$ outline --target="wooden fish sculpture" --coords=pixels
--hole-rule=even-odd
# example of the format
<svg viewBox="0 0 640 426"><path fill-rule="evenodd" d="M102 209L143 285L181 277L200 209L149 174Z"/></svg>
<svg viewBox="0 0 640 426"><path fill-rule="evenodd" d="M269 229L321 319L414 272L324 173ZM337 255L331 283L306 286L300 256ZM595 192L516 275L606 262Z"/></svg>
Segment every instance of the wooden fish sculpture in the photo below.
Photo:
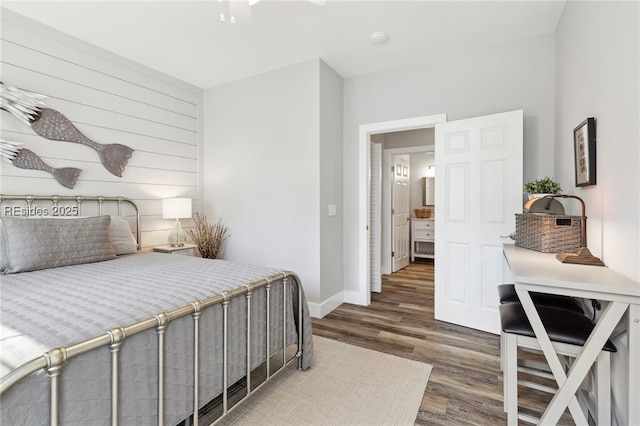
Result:
<svg viewBox="0 0 640 426"><path fill-rule="evenodd" d="M77 168L68 167L64 168L54 168L45 163L40 157L33 152L25 148L20 147L18 142L11 142L0 139L0 155L4 159L12 164L16 167L24 169L39 170L47 172L53 175L56 180L62 185L70 189L73 189L82 170Z"/></svg>
<svg viewBox="0 0 640 426"><path fill-rule="evenodd" d="M45 97L39 94L8 86L0 82L0 108L9 112L32 128L38 135L51 140L72 142L91 147L98 152L101 162L108 171L116 176L121 177L126 165L134 150L122 144L101 144L93 141L80 132L63 114L55 110L45 107L41 100Z"/></svg>

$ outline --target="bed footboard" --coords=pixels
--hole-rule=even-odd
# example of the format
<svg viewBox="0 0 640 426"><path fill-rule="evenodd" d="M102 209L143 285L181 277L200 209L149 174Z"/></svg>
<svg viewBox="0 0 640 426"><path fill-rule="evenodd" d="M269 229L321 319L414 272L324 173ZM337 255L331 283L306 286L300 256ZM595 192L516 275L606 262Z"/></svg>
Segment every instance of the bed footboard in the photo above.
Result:
<svg viewBox="0 0 640 426"><path fill-rule="evenodd" d="M157 408L159 425L165 424L165 354L167 330L176 319L192 317L193 324L192 349L194 354L193 358L192 421L194 425L199 425L200 395L200 374L203 368L199 355L201 336L208 331L200 322L204 312L217 306L222 308L223 371L222 414L216 421L220 420L238 404L230 408L228 390L231 384L228 376L230 339L228 313L230 302L237 298L246 298L246 394L241 400L245 399L273 376L292 362L297 361L297 367L302 368L303 345L306 339L303 308L306 303L300 281L297 275L291 272L283 272L203 300L197 300L187 305L169 312L163 312L143 321L120 328L116 328L94 338L70 346L53 349L12 371L0 380L0 396L17 383L39 370L45 370L49 378L50 396L50 425L58 425L61 421L60 407L61 403L60 382L64 376L65 363L78 356L108 346L111 355L111 424L119 425L119 414L121 350L127 343L127 338L154 328L157 335L157 384ZM266 379L260 384L252 388L251 378L252 368L252 315L255 311L252 307L255 292L264 288L265 311L264 326L266 330ZM271 307L276 301L272 300L272 289L274 285L282 286L282 348L270 348L270 334L272 329L280 330L280 326L273 327L274 316ZM288 354L288 319L294 317L297 338L295 354ZM282 349L282 362L273 372L271 362L272 354L277 353Z"/></svg>

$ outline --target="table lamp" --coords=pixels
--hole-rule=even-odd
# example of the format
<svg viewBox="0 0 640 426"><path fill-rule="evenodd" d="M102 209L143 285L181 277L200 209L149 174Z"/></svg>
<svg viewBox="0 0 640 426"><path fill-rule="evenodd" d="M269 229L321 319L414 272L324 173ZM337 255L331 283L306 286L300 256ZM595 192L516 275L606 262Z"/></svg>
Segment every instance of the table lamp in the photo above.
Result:
<svg viewBox="0 0 640 426"><path fill-rule="evenodd" d="M168 240L170 247L183 247L186 240L186 234L182 229L179 219L184 218L192 218L192 200L189 198L169 198L162 200L162 215L163 219L175 219L174 229L170 234Z"/></svg>

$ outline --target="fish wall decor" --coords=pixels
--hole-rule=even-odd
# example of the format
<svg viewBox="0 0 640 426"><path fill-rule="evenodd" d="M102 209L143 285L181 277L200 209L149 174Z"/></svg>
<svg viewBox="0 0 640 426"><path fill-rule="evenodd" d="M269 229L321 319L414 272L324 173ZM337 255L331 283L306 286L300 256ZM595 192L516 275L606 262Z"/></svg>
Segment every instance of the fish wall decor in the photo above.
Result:
<svg viewBox="0 0 640 426"><path fill-rule="evenodd" d="M101 144L93 141L80 132L63 114L53 109L45 107L42 101L46 96L14 87L5 85L0 81L0 108L10 113L31 127L38 135L51 140L72 142L84 145L92 148L98 152L101 162L108 171L116 176L121 177L126 165L134 150L122 144Z"/></svg>
<svg viewBox="0 0 640 426"><path fill-rule="evenodd" d="M12 164L16 167L24 169L39 170L47 172L53 175L56 180L62 185L70 189L73 189L82 170L77 168L68 167L64 168L55 168L48 165L35 153L25 148L18 146L22 143L7 141L0 139L0 156L4 159Z"/></svg>

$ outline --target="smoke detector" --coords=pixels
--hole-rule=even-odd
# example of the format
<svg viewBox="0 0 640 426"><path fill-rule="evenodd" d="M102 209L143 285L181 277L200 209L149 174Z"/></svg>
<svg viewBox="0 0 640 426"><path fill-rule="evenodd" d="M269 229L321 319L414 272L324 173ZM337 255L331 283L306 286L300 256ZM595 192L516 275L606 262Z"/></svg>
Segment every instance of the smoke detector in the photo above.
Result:
<svg viewBox="0 0 640 426"><path fill-rule="evenodd" d="M388 40L388 35L383 32L376 32L372 34L370 38L372 43L378 45L380 45L385 44Z"/></svg>

